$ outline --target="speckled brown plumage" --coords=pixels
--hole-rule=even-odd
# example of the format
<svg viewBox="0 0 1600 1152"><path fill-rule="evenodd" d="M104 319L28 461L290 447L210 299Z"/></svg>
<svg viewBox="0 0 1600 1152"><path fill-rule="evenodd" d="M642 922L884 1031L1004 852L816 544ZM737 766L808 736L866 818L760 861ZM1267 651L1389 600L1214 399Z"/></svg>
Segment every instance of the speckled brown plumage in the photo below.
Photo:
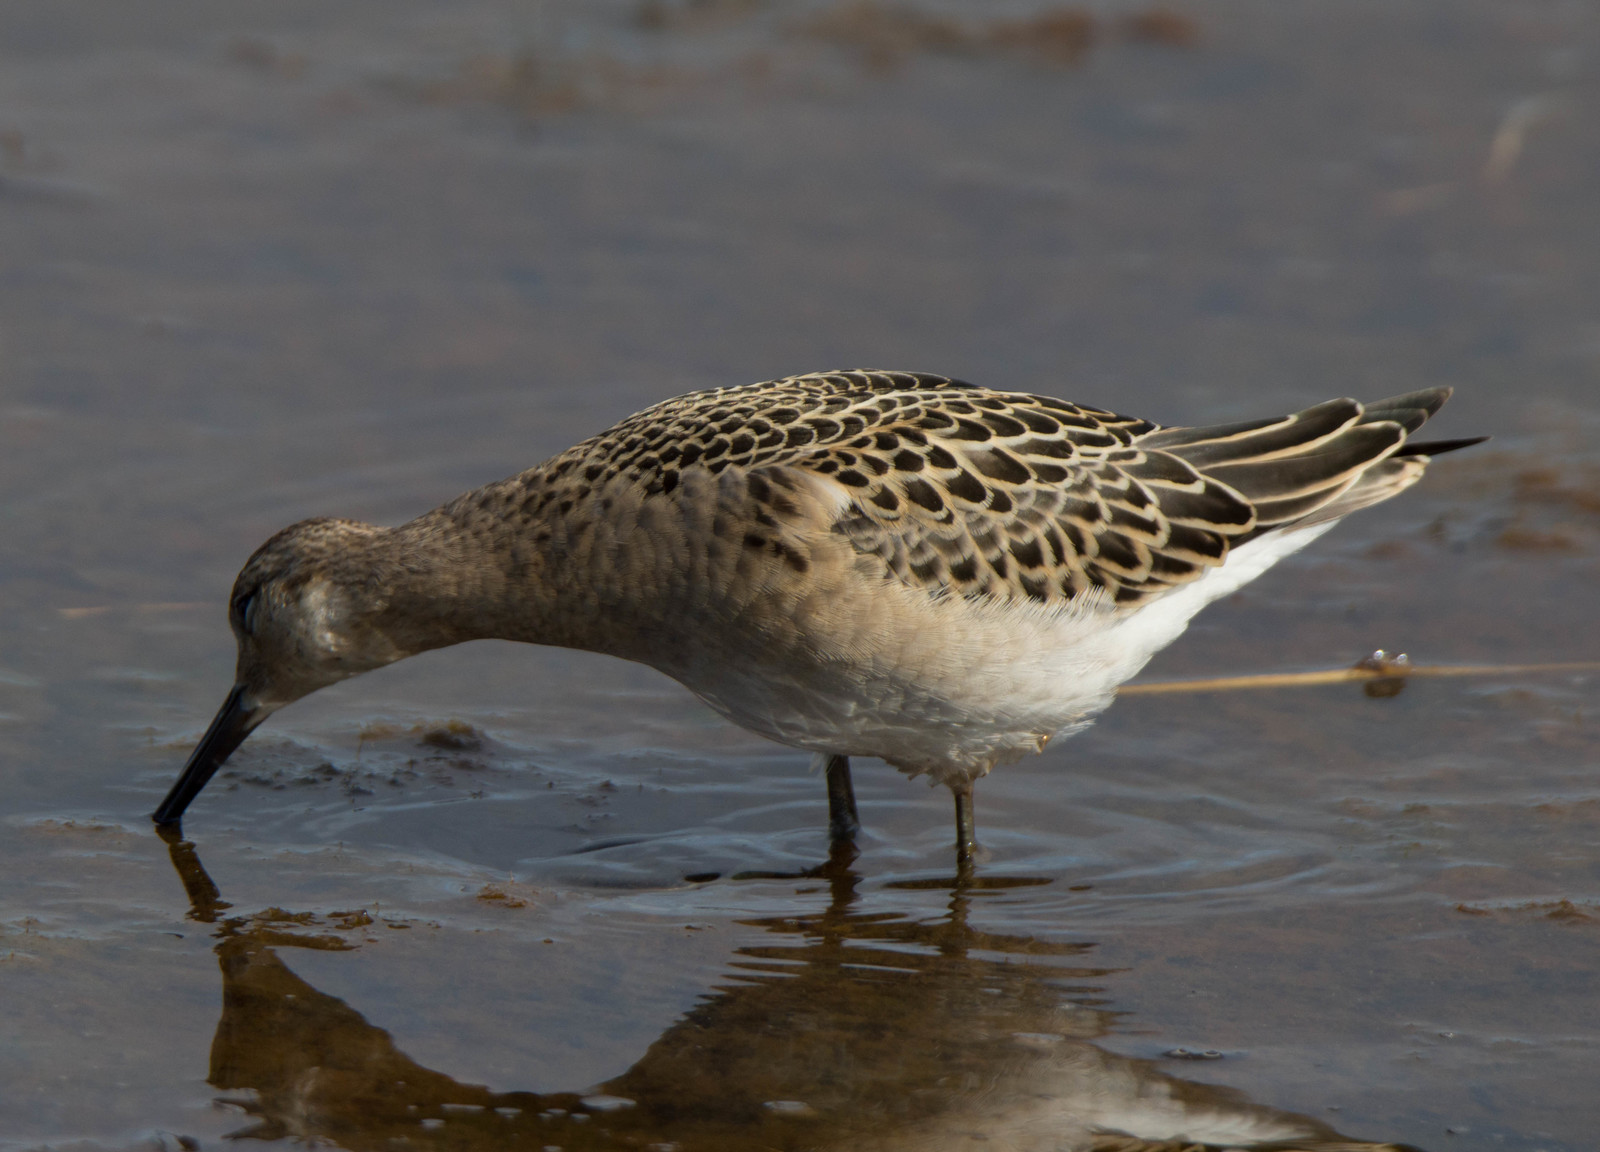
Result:
<svg viewBox="0 0 1600 1152"><path fill-rule="evenodd" d="M624 477L648 496L671 496L688 470L745 474L757 510L748 526L749 547L769 547L800 568L805 562L774 529L792 510L782 470L797 469L837 484L848 505L831 528L905 584L945 593L1053 603L1101 588L1119 604L1132 606L1223 562L1230 547L1333 501L1370 465L1400 447L1407 429L1397 422L1372 422L1354 400L1338 400L1285 417L1216 429L1175 429L1044 396L993 391L943 377L913 373L854 371L797 376L762 384L695 393L655 405L544 465L536 511L576 509L608 483ZM1435 411L1449 392L1439 388L1402 399L1413 417Z"/></svg>

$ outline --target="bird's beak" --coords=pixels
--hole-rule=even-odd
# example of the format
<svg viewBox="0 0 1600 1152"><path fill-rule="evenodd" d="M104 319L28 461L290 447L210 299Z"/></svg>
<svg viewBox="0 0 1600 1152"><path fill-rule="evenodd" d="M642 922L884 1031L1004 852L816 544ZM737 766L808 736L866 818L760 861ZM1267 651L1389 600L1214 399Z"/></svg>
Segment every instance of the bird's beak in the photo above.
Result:
<svg viewBox="0 0 1600 1152"><path fill-rule="evenodd" d="M159 825L177 824L188 806L202 790L216 771L271 710L245 700L245 685L237 684L233 689L189 758L180 776L151 818Z"/></svg>

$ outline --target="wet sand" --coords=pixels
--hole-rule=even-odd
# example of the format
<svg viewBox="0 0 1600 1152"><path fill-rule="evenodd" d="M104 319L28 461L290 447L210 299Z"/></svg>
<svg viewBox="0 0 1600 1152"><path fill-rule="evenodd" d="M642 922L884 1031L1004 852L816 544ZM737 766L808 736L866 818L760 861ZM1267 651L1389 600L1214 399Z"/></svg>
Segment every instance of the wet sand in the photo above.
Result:
<svg viewBox="0 0 1600 1152"><path fill-rule="evenodd" d="M805 757L734 729L649 670L581 654L486 643L425 655L295 704L250 739L167 845L146 820L230 683L225 595L238 564L275 528L313 514L399 522L680 391L843 365L928 369L1183 424L1452 383L1439 435L1495 434L1210 611L1145 673L1153 680L1347 666L1379 646L1425 663L1530 664L1600 657L1600 317L1599 18L1580 6L1453 2L1297 8L1240 0L1151 20L1149 10L735 4L194 5L167 0L139 11L39 0L0 13L0 867L0 1150L215 1147L244 1129L264 1148L1106 1148L1122 1138L1405 1142L1429 1149L1580 1149L1594 1145L1600 895L1595 675L1576 671L1413 681L1381 700L1353 685L1123 699L1091 731L980 783L977 887L953 878L947 797L875 764L860 765L861 856L825 867L825 796Z"/></svg>

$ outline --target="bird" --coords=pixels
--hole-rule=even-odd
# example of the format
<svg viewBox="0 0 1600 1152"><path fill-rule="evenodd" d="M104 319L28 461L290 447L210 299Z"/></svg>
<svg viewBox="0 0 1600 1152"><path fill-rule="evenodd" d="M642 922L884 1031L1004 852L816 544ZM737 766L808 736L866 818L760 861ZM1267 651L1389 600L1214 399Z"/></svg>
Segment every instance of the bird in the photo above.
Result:
<svg viewBox="0 0 1600 1152"><path fill-rule="evenodd" d="M1452 394L1439 386L1365 404L1343 397L1284 415L1208 427L1169 426L1043 395L994 390L936 374L850 369L700 391L658 403L531 469L469 492L396 528L322 516L273 534L242 566L228 604L238 655L234 685L152 819L174 826L219 767L265 718L313 691L421 652L485 637L593 651L643 663L671 676L732 723L811 754L826 783L832 842L852 843L860 826L850 760L869 756L949 788L955 800L957 860L970 864L976 844L972 786L989 772L1088 726L1133 675L1207 604L1238 589L1354 512L1392 497L1419 480L1432 457L1488 438L1415 442L1410 437Z"/></svg>

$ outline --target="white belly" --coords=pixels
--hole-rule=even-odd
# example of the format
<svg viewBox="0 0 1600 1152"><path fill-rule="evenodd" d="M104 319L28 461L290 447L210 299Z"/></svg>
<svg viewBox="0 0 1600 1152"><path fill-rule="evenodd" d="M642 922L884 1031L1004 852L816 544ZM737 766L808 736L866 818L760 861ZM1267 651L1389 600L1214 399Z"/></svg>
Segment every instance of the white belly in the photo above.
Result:
<svg viewBox="0 0 1600 1152"><path fill-rule="evenodd" d="M937 599L898 584L883 583L853 604L832 600L815 613L816 625L800 629L801 642L765 647L753 635L735 636L684 666L665 668L720 713L742 726L785 744L820 753L879 757L912 775L924 773L951 785L985 774L993 766L1042 749L1048 740L1080 730L1111 703L1118 686L1138 673L1155 653L1177 638L1200 608L1240 587L1332 526L1331 522L1296 531L1273 533L1246 544L1199 579L1130 611L1080 603L1056 611L1033 604L974 602L952 597Z"/></svg>

